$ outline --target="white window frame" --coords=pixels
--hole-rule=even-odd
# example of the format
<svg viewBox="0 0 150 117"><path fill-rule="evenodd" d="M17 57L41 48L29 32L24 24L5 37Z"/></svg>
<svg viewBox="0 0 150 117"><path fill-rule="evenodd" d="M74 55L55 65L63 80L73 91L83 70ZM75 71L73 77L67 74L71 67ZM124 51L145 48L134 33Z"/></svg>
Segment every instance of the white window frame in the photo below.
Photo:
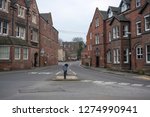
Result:
<svg viewBox="0 0 150 117"><path fill-rule="evenodd" d="M2 7L0 7L0 10L8 13L8 0L2 0Z"/></svg>
<svg viewBox="0 0 150 117"><path fill-rule="evenodd" d="M98 33L96 36L95 34L95 43L97 46L100 42Z"/></svg>
<svg viewBox="0 0 150 117"><path fill-rule="evenodd" d="M136 29L137 35L141 35L142 33L141 21L137 21L139 22L136 22ZM140 23L140 28L139 26ZM141 31L141 32L140 33L140 31Z"/></svg>
<svg viewBox="0 0 150 117"><path fill-rule="evenodd" d="M145 31L150 31L150 26L149 27L148 29L147 27L147 23L150 25L150 21L147 21L146 18L149 17L150 19L150 14L145 16L144 15L145 23Z"/></svg>
<svg viewBox="0 0 150 117"><path fill-rule="evenodd" d="M115 39L119 38L119 28L120 27L116 26L114 27L113 28L113 39Z"/></svg>
<svg viewBox="0 0 150 117"><path fill-rule="evenodd" d="M124 63L129 63L129 49L127 47L124 51L124 58L127 58L125 59L127 60L124 59Z"/></svg>
<svg viewBox="0 0 150 117"><path fill-rule="evenodd" d="M10 47L6 46L0 46L0 60L9 60L10 58ZM1 56L2 56L2 57L1 58Z"/></svg>
<svg viewBox="0 0 150 117"><path fill-rule="evenodd" d="M136 48L136 59L143 59L143 49L141 45L138 45Z"/></svg>
<svg viewBox="0 0 150 117"><path fill-rule="evenodd" d="M8 35L8 30L9 30L8 22L7 21L0 21L0 34L5 36L6 35L6 36ZM7 26L6 27L4 27L4 23L6 23ZM6 30L6 33L4 33L4 30ZM4 28L5 28L5 29Z"/></svg>
<svg viewBox="0 0 150 117"><path fill-rule="evenodd" d="M27 48L23 48L23 60L28 60L29 56L29 49Z"/></svg>
<svg viewBox="0 0 150 117"><path fill-rule="evenodd" d="M136 0L136 7L140 7L141 5L141 0Z"/></svg>
<svg viewBox="0 0 150 117"><path fill-rule="evenodd" d="M19 47L15 47L14 51L16 52L14 52L15 54L14 58L15 56L15 60L20 60L21 58L21 48ZM18 50L19 50L19 51L18 52Z"/></svg>
<svg viewBox="0 0 150 117"><path fill-rule="evenodd" d="M119 49L115 49L113 50L114 56L114 64L119 64L120 62L120 54Z"/></svg>
<svg viewBox="0 0 150 117"><path fill-rule="evenodd" d="M147 45L146 46L146 63L150 63L150 60L148 60L148 56L150 56L150 52L148 52L148 46L149 46L150 49L150 45Z"/></svg>
<svg viewBox="0 0 150 117"><path fill-rule="evenodd" d="M18 8L18 17L20 17L24 19L25 19L25 10L26 8L17 4Z"/></svg>
<svg viewBox="0 0 150 117"><path fill-rule="evenodd" d="M95 27L99 27L99 18L96 18L95 21Z"/></svg>
<svg viewBox="0 0 150 117"><path fill-rule="evenodd" d="M34 42L39 43L38 36L38 32L37 32L33 30L32 31L32 35L31 33L32 36L31 41Z"/></svg>
<svg viewBox="0 0 150 117"><path fill-rule="evenodd" d="M111 63L111 51L110 49L107 53L107 63Z"/></svg>
<svg viewBox="0 0 150 117"><path fill-rule="evenodd" d="M123 2L121 6L121 12L123 12L127 10L128 8L127 4Z"/></svg>
<svg viewBox="0 0 150 117"><path fill-rule="evenodd" d="M128 25L124 25L123 28L123 37L128 37L129 27Z"/></svg>
<svg viewBox="0 0 150 117"><path fill-rule="evenodd" d="M17 38L21 38L21 39L25 40L26 30L25 28L20 26L16 26L16 36Z"/></svg>
<svg viewBox="0 0 150 117"><path fill-rule="evenodd" d="M108 13L108 18L111 18L113 15L113 13L110 9Z"/></svg>

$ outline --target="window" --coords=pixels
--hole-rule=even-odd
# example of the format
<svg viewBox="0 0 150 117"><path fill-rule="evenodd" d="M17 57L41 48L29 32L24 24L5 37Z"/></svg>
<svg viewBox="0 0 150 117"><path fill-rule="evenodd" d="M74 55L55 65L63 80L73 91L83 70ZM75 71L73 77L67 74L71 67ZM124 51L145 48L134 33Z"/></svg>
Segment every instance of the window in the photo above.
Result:
<svg viewBox="0 0 150 117"><path fill-rule="evenodd" d="M15 60L20 60L21 56L21 48L17 47L15 49Z"/></svg>
<svg viewBox="0 0 150 117"><path fill-rule="evenodd" d="M127 4L123 2L121 6L121 12L123 12L127 10L128 8Z"/></svg>
<svg viewBox="0 0 150 117"><path fill-rule="evenodd" d="M108 13L108 18L111 18L113 15L113 13L110 9Z"/></svg>
<svg viewBox="0 0 150 117"><path fill-rule="evenodd" d="M25 28L24 27L16 26L16 37L20 38L24 40L25 40Z"/></svg>
<svg viewBox="0 0 150 117"><path fill-rule="evenodd" d="M28 48L24 48L23 51L23 58L24 60L28 60Z"/></svg>
<svg viewBox="0 0 150 117"><path fill-rule="evenodd" d="M24 18L25 18L25 8L23 6L19 6L18 4L18 16Z"/></svg>
<svg viewBox="0 0 150 117"><path fill-rule="evenodd" d="M99 18L96 18L95 23L95 27L99 27Z"/></svg>
<svg viewBox="0 0 150 117"><path fill-rule="evenodd" d="M111 42L111 32L109 32L109 42Z"/></svg>
<svg viewBox="0 0 150 117"><path fill-rule="evenodd" d="M10 47L0 46L0 60L9 60L10 56Z"/></svg>
<svg viewBox="0 0 150 117"><path fill-rule="evenodd" d="M7 12L8 12L8 1L6 0L0 0L0 10Z"/></svg>
<svg viewBox="0 0 150 117"><path fill-rule="evenodd" d="M141 5L141 0L136 0L136 7L140 7Z"/></svg>
<svg viewBox="0 0 150 117"><path fill-rule="evenodd" d="M150 15L148 15L144 17L145 19L145 31L149 31L150 29Z"/></svg>
<svg viewBox="0 0 150 117"><path fill-rule="evenodd" d="M90 39L92 39L92 33L90 33Z"/></svg>
<svg viewBox="0 0 150 117"><path fill-rule="evenodd" d="M37 18L35 13L33 13L32 16L32 21L35 25L37 22Z"/></svg>
<svg viewBox="0 0 150 117"><path fill-rule="evenodd" d="M129 33L128 29L128 25L124 25L123 28L123 37L128 37L128 31Z"/></svg>
<svg viewBox="0 0 150 117"><path fill-rule="evenodd" d="M99 35L97 35L99 34L95 35L95 43L96 45L100 43L99 40Z"/></svg>
<svg viewBox="0 0 150 117"><path fill-rule="evenodd" d="M111 51L110 49L107 53L107 63L111 63Z"/></svg>
<svg viewBox="0 0 150 117"><path fill-rule="evenodd" d="M119 27L117 26L113 28L113 39L115 39L119 38Z"/></svg>
<svg viewBox="0 0 150 117"><path fill-rule="evenodd" d="M129 49L127 48L128 49L124 49L124 63L128 63L129 61Z"/></svg>
<svg viewBox="0 0 150 117"><path fill-rule="evenodd" d="M116 64L120 63L120 54L119 49L114 49L114 64Z"/></svg>
<svg viewBox="0 0 150 117"><path fill-rule="evenodd" d="M141 27L141 21L137 22L136 25L137 35L141 35L142 32Z"/></svg>
<svg viewBox="0 0 150 117"><path fill-rule="evenodd" d="M8 35L8 23L5 21L0 21L0 34L4 35Z"/></svg>
<svg viewBox="0 0 150 117"><path fill-rule="evenodd" d="M143 50L141 46L140 45L136 47L136 58L138 59L142 59L143 57Z"/></svg>
<svg viewBox="0 0 150 117"><path fill-rule="evenodd" d="M38 32L37 32L33 30L31 30L31 41L38 43Z"/></svg>
<svg viewBox="0 0 150 117"><path fill-rule="evenodd" d="M150 63L150 45L147 45L146 48L146 63Z"/></svg>

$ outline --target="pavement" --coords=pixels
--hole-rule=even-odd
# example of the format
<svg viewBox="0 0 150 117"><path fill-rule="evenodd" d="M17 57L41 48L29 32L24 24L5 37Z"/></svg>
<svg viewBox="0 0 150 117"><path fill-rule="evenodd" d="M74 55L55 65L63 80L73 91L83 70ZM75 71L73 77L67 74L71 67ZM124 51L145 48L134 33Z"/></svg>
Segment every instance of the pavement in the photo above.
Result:
<svg viewBox="0 0 150 117"><path fill-rule="evenodd" d="M150 76L148 75L141 75L134 73L131 72L131 73L124 71L117 71L104 68L91 67L82 65L79 65L84 68L93 70L98 71L103 73L107 73L112 74L123 76L134 76L132 77L144 80L150 80Z"/></svg>

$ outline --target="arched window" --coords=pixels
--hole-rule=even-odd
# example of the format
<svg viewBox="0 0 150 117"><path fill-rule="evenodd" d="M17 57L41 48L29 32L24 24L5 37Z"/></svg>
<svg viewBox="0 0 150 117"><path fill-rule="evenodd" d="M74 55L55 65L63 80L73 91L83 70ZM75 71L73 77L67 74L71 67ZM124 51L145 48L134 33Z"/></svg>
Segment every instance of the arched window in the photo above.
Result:
<svg viewBox="0 0 150 117"><path fill-rule="evenodd" d="M142 49L141 45L138 45L136 48L136 59L142 59L143 57L143 47Z"/></svg>

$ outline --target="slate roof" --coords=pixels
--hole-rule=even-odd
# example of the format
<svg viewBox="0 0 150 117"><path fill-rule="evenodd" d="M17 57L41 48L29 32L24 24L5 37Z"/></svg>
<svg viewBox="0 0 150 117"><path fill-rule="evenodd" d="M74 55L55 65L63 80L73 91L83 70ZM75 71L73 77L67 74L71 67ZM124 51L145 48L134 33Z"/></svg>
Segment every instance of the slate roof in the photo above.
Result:
<svg viewBox="0 0 150 117"><path fill-rule="evenodd" d="M41 13L39 14L43 17L41 18L45 18L43 19L48 22L52 25L53 25L51 13Z"/></svg>
<svg viewBox="0 0 150 117"><path fill-rule="evenodd" d="M107 11L101 11L100 9L100 13L105 21L106 18L107 20Z"/></svg>
<svg viewBox="0 0 150 117"><path fill-rule="evenodd" d="M116 19L120 22L129 22L129 20L123 15L118 15L120 16L117 15L113 17L110 23L110 26L114 20L115 19Z"/></svg>
<svg viewBox="0 0 150 117"><path fill-rule="evenodd" d="M25 46L29 46L27 42L24 40L18 38L12 37L0 36L0 45L16 45Z"/></svg>

